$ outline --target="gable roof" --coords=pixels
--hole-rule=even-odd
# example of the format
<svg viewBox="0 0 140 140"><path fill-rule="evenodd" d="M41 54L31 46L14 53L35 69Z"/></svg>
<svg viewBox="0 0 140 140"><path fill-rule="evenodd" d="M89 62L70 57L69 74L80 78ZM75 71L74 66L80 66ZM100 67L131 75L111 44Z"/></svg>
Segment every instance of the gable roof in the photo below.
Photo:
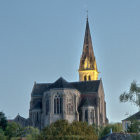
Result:
<svg viewBox="0 0 140 140"><path fill-rule="evenodd" d="M28 120L18 114L14 119L14 121L20 121L18 120L26 121Z"/></svg>
<svg viewBox="0 0 140 140"><path fill-rule="evenodd" d="M61 88L65 88L76 89L72 86L73 85L69 83L61 77L59 79L48 87L50 88L48 89Z"/></svg>
<svg viewBox="0 0 140 140"><path fill-rule="evenodd" d="M51 84L52 83L35 83L31 94L34 95L42 95L44 91L46 91Z"/></svg>
<svg viewBox="0 0 140 140"><path fill-rule="evenodd" d="M32 91L32 96L40 96L46 91L49 89L58 88L65 88L76 89L82 94L90 94L97 93L98 91L98 90L100 83L101 80L85 81L72 82L68 82L61 77L58 80L53 83L35 83Z"/></svg>
<svg viewBox="0 0 140 140"><path fill-rule="evenodd" d="M140 111L127 118L121 121L135 120L140 120Z"/></svg>

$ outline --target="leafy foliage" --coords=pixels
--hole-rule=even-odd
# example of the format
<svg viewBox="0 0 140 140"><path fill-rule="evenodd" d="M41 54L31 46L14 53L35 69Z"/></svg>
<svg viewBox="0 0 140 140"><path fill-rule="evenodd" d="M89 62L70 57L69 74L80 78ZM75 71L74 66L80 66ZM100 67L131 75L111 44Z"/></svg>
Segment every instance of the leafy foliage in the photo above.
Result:
<svg viewBox="0 0 140 140"><path fill-rule="evenodd" d="M95 134L95 130L92 126L88 126L88 124L84 122L74 122L71 124L67 123L69 122L65 120L59 120L54 123L53 123L49 126L48 126L42 130L42 131L37 140L67 140L97 140L97 135Z"/></svg>
<svg viewBox="0 0 140 140"><path fill-rule="evenodd" d="M140 131L140 122L136 120L132 120L130 126L128 126L127 132L132 133L139 133Z"/></svg>
<svg viewBox="0 0 140 140"><path fill-rule="evenodd" d="M140 131L140 122L134 119L135 120L131 120L131 122L130 126L128 126L127 132L130 133L134 134L132 136L132 138L135 140L140 140L140 133L139 135Z"/></svg>
<svg viewBox="0 0 140 140"><path fill-rule="evenodd" d="M39 129L32 127L26 127L24 128L22 127L18 124L14 122L7 122L7 120L4 113L2 112L0 112L0 140L18 140L22 137L24 137L28 140L36 140L37 136L40 134Z"/></svg>
<svg viewBox="0 0 140 140"><path fill-rule="evenodd" d="M21 126L14 122L9 122L5 131L5 135L8 136L9 140L11 137L20 137L24 135L24 130Z"/></svg>
<svg viewBox="0 0 140 140"><path fill-rule="evenodd" d="M2 112L0 112L0 128L3 130L5 130L7 126L7 120L4 113Z"/></svg>
<svg viewBox="0 0 140 140"><path fill-rule="evenodd" d="M38 129L30 126L26 127L24 129L26 137L27 140L35 140L36 138L39 134L40 133Z"/></svg>
<svg viewBox="0 0 140 140"><path fill-rule="evenodd" d="M6 140L6 135L5 137L4 132L1 128L0 131L0 140Z"/></svg>
<svg viewBox="0 0 140 140"><path fill-rule="evenodd" d="M99 133L99 137L101 138L109 134L110 134L111 128L112 130L112 132L122 132L123 131L122 124L118 123L114 123L116 124L109 124L102 128L101 129Z"/></svg>
<svg viewBox="0 0 140 140"><path fill-rule="evenodd" d="M124 93L120 95L119 100L120 98L120 102L129 102L133 103L140 108L140 88L137 84L136 81L133 81L131 84L128 94L127 92L124 92Z"/></svg>

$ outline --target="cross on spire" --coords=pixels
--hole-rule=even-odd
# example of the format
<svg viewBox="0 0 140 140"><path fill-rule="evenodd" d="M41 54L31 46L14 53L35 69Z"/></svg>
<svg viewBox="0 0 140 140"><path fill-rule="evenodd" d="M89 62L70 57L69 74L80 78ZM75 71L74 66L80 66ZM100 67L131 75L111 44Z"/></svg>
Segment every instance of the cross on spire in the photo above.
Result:
<svg viewBox="0 0 140 140"><path fill-rule="evenodd" d="M86 10L87 16L87 20L88 18L88 10Z"/></svg>

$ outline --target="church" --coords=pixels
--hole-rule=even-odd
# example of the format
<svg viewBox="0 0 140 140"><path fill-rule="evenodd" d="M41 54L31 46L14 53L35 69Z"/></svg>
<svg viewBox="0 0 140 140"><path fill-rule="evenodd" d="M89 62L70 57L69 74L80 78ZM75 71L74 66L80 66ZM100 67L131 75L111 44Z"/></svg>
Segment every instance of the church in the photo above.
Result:
<svg viewBox="0 0 140 140"><path fill-rule="evenodd" d="M65 79L61 77L58 79L53 83L34 83L34 85L31 93L31 97L29 113L29 117L24 124L27 124L37 128L41 129L50 124L60 119L68 120L69 124L70 123L74 121L84 121L88 123L90 125L94 124L98 126L100 126L104 125L108 123L108 120L106 114L106 106L104 90L102 82L102 79L98 79L98 74L99 74L93 49L92 41L90 31L89 23L87 17L86 26L83 46L83 50L80 61L79 68L79 81L77 82L69 82L65 80ZM17 122L20 122L20 124L23 124L23 122L19 120L23 119L22 120L24 119L18 115L14 120Z"/></svg>

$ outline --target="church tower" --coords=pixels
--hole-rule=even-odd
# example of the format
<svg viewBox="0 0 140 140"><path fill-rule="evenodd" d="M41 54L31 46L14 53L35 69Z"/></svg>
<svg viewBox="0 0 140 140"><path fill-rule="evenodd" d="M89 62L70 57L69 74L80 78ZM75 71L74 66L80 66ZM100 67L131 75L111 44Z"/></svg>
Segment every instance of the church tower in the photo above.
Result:
<svg viewBox="0 0 140 140"><path fill-rule="evenodd" d="M85 34L83 48L82 56L81 56L79 68L79 80L82 81L98 80L98 72L99 74L97 67L96 61L93 50L92 42L91 38L89 24L88 19L87 17L86 25Z"/></svg>

